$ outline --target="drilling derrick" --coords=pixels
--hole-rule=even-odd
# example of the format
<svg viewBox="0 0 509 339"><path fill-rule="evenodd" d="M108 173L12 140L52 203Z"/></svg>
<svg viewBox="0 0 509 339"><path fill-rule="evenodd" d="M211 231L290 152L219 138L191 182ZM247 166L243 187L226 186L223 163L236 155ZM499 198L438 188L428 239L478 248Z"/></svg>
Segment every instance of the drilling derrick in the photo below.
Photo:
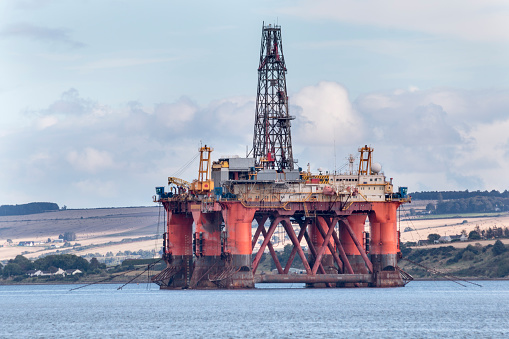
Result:
<svg viewBox="0 0 509 339"><path fill-rule="evenodd" d="M256 167L265 169L292 170L294 166L290 128L293 117L289 116L286 82L286 67L284 59L280 26L264 25L262 31L260 58L258 72L258 82L254 130L253 147L253 155Z"/></svg>

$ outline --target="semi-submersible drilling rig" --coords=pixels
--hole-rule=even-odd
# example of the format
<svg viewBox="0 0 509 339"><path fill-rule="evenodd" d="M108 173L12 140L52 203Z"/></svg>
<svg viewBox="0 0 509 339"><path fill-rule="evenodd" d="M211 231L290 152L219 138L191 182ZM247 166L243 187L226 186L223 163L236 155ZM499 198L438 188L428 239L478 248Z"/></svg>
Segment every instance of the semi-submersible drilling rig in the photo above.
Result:
<svg viewBox="0 0 509 339"><path fill-rule="evenodd" d="M400 252L397 210L400 205L411 200L405 187L401 187L395 193L391 180L387 182L379 164L372 162L372 147L365 146L360 148L358 168L354 170L354 156L349 157L350 167L345 174L313 174L296 167L296 161L293 157L290 128L293 117L289 115L285 75L287 71L284 60L280 26L263 25L262 33L253 145L250 157L227 157L211 162L212 147L200 147L199 177L191 183L172 177L168 178L169 192L165 192L165 187L157 187L154 201L162 204L167 212L167 227L163 238L166 269L152 279L164 289L201 288L253 288L257 282L283 283L306 283L308 287L374 286L379 287L403 286L411 277L397 267ZM283 265L278 259L271 240L277 227L283 228L293 247L288 261ZM278 274L256 274L259 263L266 248L275 262ZM290 269L296 255L300 257L305 269L304 274L293 274ZM304 237L307 248L307 256L301 244ZM369 230L365 231L365 223L369 218Z"/></svg>

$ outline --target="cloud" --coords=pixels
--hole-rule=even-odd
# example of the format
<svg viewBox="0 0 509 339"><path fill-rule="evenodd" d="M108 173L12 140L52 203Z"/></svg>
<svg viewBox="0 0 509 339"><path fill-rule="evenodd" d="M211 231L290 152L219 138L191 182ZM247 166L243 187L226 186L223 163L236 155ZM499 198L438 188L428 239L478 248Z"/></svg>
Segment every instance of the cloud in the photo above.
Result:
<svg viewBox="0 0 509 339"><path fill-rule="evenodd" d="M281 13L300 17L310 20L332 20L346 23L373 26L377 27L402 29L406 31L414 31L460 38L465 40L486 41L509 41L509 23L506 19L509 12L509 6L506 2L498 0L489 0L485 1L469 0L458 2L434 0L417 2L407 2L398 0L380 1L370 0L366 1L344 0L320 0L314 1L306 0L294 5L278 9Z"/></svg>
<svg viewBox="0 0 509 339"><path fill-rule="evenodd" d="M82 194L94 197L107 198L115 198L118 187L120 183L111 181L106 181L95 179L89 179L85 180L79 181L72 183L72 186L76 188Z"/></svg>
<svg viewBox="0 0 509 339"><path fill-rule="evenodd" d="M40 130L48 128L57 124L58 122L58 118L54 116L42 116L44 117L40 117L36 122L37 129Z"/></svg>
<svg viewBox="0 0 509 339"><path fill-rule="evenodd" d="M67 160L73 167L79 171L83 171L93 173L95 173L101 170L110 168L114 166L114 162L112 157L109 152L105 151L98 150L90 147L86 147L83 152L78 152L74 150L70 151L67 156Z"/></svg>
<svg viewBox="0 0 509 339"><path fill-rule="evenodd" d="M16 23L14 24L5 25L0 31L0 37L8 38L9 37L19 37L37 41L42 41L46 42L59 43L67 46L71 48L80 48L86 45L70 38L70 34L71 30L66 28L51 28L33 25L28 23Z"/></svg>
<svg viewBox="0 0 509 339"><path fill-rule="evenodd" d="M70 89L62 93L59 99L50 104L46 109L34 110L27 110L23 113L28 117L34 118L33 123L36 128L41 130L53 127L66 128L78 121L82 124L92 124L96 121L98 117L108 114L108 107L97 103L89 99L81 98L78 91L72 87ZM86 120L81 119L86 115Z"/></svg>
<svg viewBox="0 0 509 339"><path fill-rule="evenodd" d="M169 133L174 135L185 134L189 133L186 129L189 123L193 121L198 110L198 106L187 97L183 97L174 103L159 103L154 106L154 117L158 124L165 127Z"/></svg>
<svg viewBox="0 0 509 339"><path fill-rule="evenodd" d="M390 167L417 188L438 189L503 189L508 183L497 182L509 165L508 159L499 156L507 139L503 137L505 128L509 128L509 116L501 114L505 108L509 108L508 92L488 90L471 91L452 89L437 89L414 91L410 89L387 92L378 92L362 95L355 102L353 106L363 117L371 136L370 142L382 151L382 157Z"/></svg>
<svg viewBox="0 0 509 339"><path fill-rule="evenodd" d="M164 185L167 177L173 175L195 156L200 145L205 144L214 147L213 160L225 155L243 155L252 145L255 97L231 97L201 105L191 98L183 97L175 101L148 105L134 100L118 106L108 106L84 97L75 89L69 89L52 103L25 116L34 122L0 137L0 161L2 186L0 201L7 203L23 203L27 200L52 201L72 207L150 205L154 187ZM417 90L410 88L386 92L367 93L351 103L345 88L334 82L321 82L316 85L305 87L291 96L290 114L297 116L292 122L293 157L300 159L299 166L304 167L309 161L314 171L320 166L329 171L341 168L350 153L356 154L357 148L366 144L375 148L374 160L381 163L387 176L394 177L396 185L409 186L410 190L485 189L505 189L509 183L506 174L509 164L509 139L506 135L509 128L509 118L499 113L509 106L508 93L501 91L466 91L447 89ZM181 170L179 176L188 181L197 177L197 161ZM19 187L31 187L30 195L20 191ZM484 116L477 115L480 106Z"/></svg>
<svg viewBox="0 0 509 339"><path fill-rule="evenodd" d="M302 89L292 97L290 102L294 105L295 112L297 116L294 133L298 140L303 143L310 143L323 145L330 144L335 140L340 143L351 141L359 141L362 136L362 122L352 107L346 89L337 83L331 82L322 82L315 86L309 86Z"/></svg>
<svg viewBox="0 0 509 339"><path fill-rule="evenodd" d="M92 101L87 99L80 98L79 93L76 89L72 88L65 92L61 94L61 98L50 105L47 110L41 112L46 115L50 114L63 115L81 115L86 113L90 113L92 109L96 104Z"/></svg>
<svg viewBox="0 0 509 339"><path fill-rule="evenodd" d="M84 98L77 90L71 88L46 107L32 111L24 116L33 122L22 129L0 136L0 161L2 186L0 201L19 203L26 202L27 197L18 187L33 187L29 200L51 201L76 207L150 205L154 187L164 185L167 177L172 175L196 155L201 143L214 147L213 160L224 154L245 154L245 146L252 140L252 120L254 116L254 98L227 98L201 106L185 96L173 102L161 102L150 106L134 100L115 107L104 105L93 100ZM196 178L198 165L196 161L182 171L181 178L188 180Z"/></svg>

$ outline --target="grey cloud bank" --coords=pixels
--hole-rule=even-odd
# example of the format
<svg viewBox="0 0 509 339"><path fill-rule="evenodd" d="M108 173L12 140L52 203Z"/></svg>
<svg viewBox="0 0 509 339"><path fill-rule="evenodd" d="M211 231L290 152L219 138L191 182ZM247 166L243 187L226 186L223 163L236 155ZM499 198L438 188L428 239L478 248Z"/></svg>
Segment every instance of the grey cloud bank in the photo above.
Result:
<svg viewBox="0 0 509 339"><path fill-rule="evenodd" d="M252 140L261 23L281 23L291 109L294 153L301 167L340 169L350 153L355 154L358 147L367 144L375 148L375 160L381 162L387 175L411 190L470 189L506 189L509 154L509 94L509 23L506 19L509 5L500 0L452 2L432 1L416 3L341 0L258 2L199 1L192 5L182 2L23 0L0 1L0 167L0 204L52 201L74 207L150 205L155 186L165 185L166 178L194 157L201 143L215 147L213 157L234 154L244 155ZM193 180L197 171L196 161L181 176Z"/></svg>
<svg viewBox="0 0 509 339"><path fill-rule="evenodd" d="M2 138L0 153L3 185L0 200L15 203L30 201L52 201L72 207L86 207L150 205L154 187L165 184L166 179L196 154L201 143L215 147L214 158L227 154L245 155L246 145L251 147L255 99L248 97L227 98L201 106L185 97L173 102L145 106L141 103L133 101L118 107L110 107L82 97L76 89L70 89L52 104L30 115L31 125ZM426 91L411 90L366 94L352 103L341 85L330 81L304 88L293 95L291 111L296 117L293 128L294 151L303 168L309 161L313 168L322 167L330 171L342 168L349 153L355 154L357 147L368 144L375 148L375 160L381 162L387 175L397 178L396 184L409 186L410 190L433 189L505 189L509 183L503 174L509 158L495 156L508 147L508 137L488 138L496 126L509 123L509 117L502 119L487 107L482 122L470 117L477 116L461 103L471 100L472 91L452 91L463 109L463 119L453 117L443 108L448 104L450 110L458 109L448 101L443 103L438 98L449 98L451 91L432 90ZM498 92L489 101L499 108L508 93ZM197 163L193 163L182 176L189 181L196 177Z"/></svg>

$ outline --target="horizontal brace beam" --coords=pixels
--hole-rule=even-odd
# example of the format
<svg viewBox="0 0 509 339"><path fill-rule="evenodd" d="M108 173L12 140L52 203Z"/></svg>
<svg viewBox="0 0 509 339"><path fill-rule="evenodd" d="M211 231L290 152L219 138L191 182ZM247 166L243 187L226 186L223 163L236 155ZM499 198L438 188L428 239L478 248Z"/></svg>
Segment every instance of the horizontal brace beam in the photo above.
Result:
<svg viewBox="0 0 509 339"><path fill-rule="evenodd" d="M319 274L315 275L297 274L282 275L280 274L266 274L262 275L254 275L255 283L374 283L374 276L371 274Z"/></svg>

